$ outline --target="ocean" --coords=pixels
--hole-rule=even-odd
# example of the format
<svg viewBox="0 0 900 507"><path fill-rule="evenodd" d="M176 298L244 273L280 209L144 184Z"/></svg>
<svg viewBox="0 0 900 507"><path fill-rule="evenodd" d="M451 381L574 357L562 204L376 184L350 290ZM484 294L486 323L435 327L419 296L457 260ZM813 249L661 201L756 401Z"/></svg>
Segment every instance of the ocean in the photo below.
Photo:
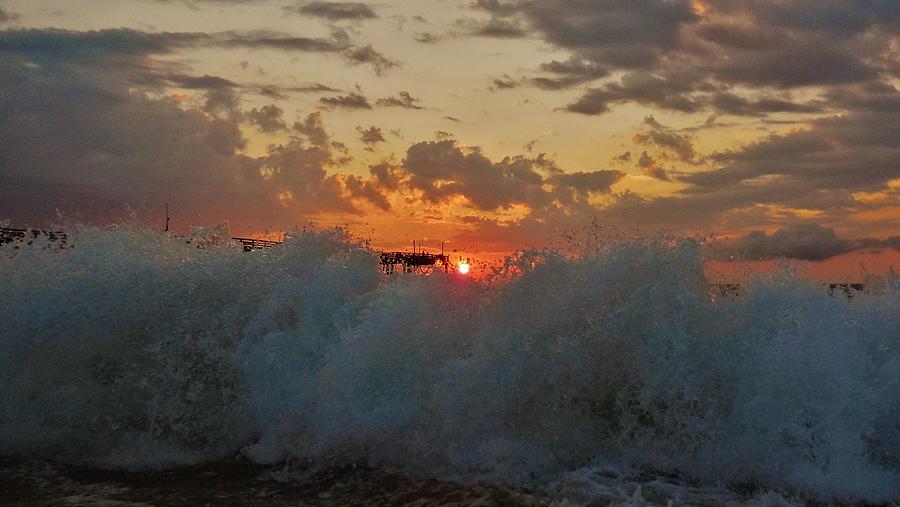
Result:
<svg viewBox="0 0 900 507"><path fill-rule="evenodd" d="M748 279L738 297L711 297L700 244L691 240L643 239L584 247L578 255L548 251L527 252L479 279L440 272L418 276L382 276L375 255L342 230L306 231L273 248L246 253L228 243L197 245L138 226L107 228L68 227L66 244L0 245L0 487L8 502L102 501L159 504L233 503L274 502L320 505L416 503L421 504L597 505L879 503L900 502L900 282L893 275L867 281L867 290L849 298L833 295L788 269ZM164 495L171 480L182 486L171 498Z"/></svg>

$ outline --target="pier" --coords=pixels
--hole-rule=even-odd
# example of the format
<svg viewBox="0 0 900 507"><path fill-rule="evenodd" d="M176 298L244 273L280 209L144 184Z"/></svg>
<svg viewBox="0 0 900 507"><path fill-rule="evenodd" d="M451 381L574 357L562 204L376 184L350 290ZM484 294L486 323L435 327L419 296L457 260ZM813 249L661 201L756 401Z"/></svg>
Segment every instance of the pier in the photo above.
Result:
<svg viewBox="0 0 900 507"><path fill-rule="evenodd" d="M67 245L67 237L65 233L61 231L46 231L30 229L4 228L0 227L0 245L7 243L20 242L25 243L25 245L33 245L34 241L39 238L46 238L48 243L57 243L61 249Z"/></svg>
<svg viewBox="0 0 900 507"><path fill-rule="evenodd" d="M233 237L232 240L241 244L242 247L245 252L249 252L254 250L270 248L282 243L278 241L257 239L253 238L249 238Z"/></svg>
<svg viewBox="0 0 900 507"><path fill-rule="evenodd" d="M445 272L449 271L452 266L448 256L444 254L434 254L422 252L379 252L380 262L383 273L390 275L394 273L398 266L399 266L403 273L412 273L417 267L432 266L437 266L443 268Z"/></svg>

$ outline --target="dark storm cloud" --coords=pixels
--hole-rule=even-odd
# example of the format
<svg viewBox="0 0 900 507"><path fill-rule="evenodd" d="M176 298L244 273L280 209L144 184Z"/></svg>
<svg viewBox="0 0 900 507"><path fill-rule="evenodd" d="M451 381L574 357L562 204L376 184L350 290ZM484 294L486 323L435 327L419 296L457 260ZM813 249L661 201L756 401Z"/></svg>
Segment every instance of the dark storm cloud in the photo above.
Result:
<svg viewBox="0 0 900 507"><path fill-rule="evenodd" d="M515 20L522 20L540 37L558 47L572 50L577 57L621 68L644 67L657 61L660 56L677 42L681 24L695 22L696 18L688 1L642 0L524 0L515 2L478 2L478 6L492 14L492 21L511 23Z"/></svg>
<svg viewBox="0 0 900 507"><path fill-rule="evenodd" d="M827 111L832 104L819 100L796 102L783 93L771 93L811 87L828 88L877 80L888 73L900 77L894 39L900 32L900 3L886 0L820 2L811 0L783 2L766 1L706 0L697 11L689 0L500 0L474 2L473 7L489 14L491 23L507 23L570 54L569 60L547 62L535 69L539 74L522 80L545 90L560 90L587 83L595 83L580 98L568 104L564 110L587 115L602 115L619 104L633 103L688 114L706 109L723 114L760 117L777 113L813 114ZM614 80L601 82L615 72L620 73Z"/></svg>
<svg viewBox="0 0 900 507"><path fill-rule="evenodd" d="M791 2L765 2L761 1L745 2L737 0L717 0L711 4L726 15L749 15L765 25L812 32L828 33L843 37L863 33L873 26L895 32L900 26L900 5L891 0L837 0L826 2L815 0L795 0Z"/></svg>
<svg viewBox="0 0 900 507"><path fill-rule="evenodd" d="M373 9L366 4L354 2L334 2L314 1L309 3L292 6L287 6L283 8L286 13L319 17L333 21L350 20L363 20L376 18L377 16Z"/></svg>
<svg viewBox="0 0 900 507"><path fill-rule="evenodd" d="M207 223L234 217L275 225L291 223L297 214L321 211L355 211L339 178L327 174L326 169L339 161L317 114L294 126L296 134L290 144L271 147L267 155L255 159L241 154L246 145L239 128L239 99L229 82L209 76L191 77L167 73L166 64L152 59L151 55L164 53L173 45L204 38L193 34L146 34L131 31L79 32L30 30L0 32L0 92L8 106L0 109L0 216L28 223L52 221L58 210L88 220L110 221L126 215L129 206L140 214L167 201L184 217ZM204 91L203 102L195 107L166 96L165 89L173 82ZM278 109L262 109L250 111L255 125L277 126ZM152 96L134 89L137 82Z"/></svg>
<svg viewBox="0 0 900 507"><path fill-rule="evenodd" d="M781 88L791 88L807 86L832 85L863 81L877 77L877 70L873 69L858 55L826 36L807 36L806 40L784 42L775 49L760 51L733 51L712 60L703 61L712 75L722 81L758 87L769 86Z"/></svg>
<svg viewBox="0 0 900 507"><path fill-rule="evenodd" d="M322 97L319 101L320 104L334 108L355 109L372 109L371 105L366 97L357 93L351 93L348 95L329 97Z"/></svg>

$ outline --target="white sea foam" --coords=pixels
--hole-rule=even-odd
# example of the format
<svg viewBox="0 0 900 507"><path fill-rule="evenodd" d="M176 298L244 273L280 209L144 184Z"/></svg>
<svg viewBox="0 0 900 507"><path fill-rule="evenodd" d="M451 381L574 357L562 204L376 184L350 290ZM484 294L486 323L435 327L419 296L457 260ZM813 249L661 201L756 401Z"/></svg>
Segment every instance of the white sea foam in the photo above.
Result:
<svg viewBox="0 0 900 507"><path fill-rule="evenodd" d="M574 503L610 493L598 471L608 464L677 475L700 484L748 485L827 500L898 500L900 479L900 289L895 279L881 280L876 291L847 300L786 272L754 280L736 300L711 301L697 243L645 240L591 250L575 259L543 251L510 263L515 274L490 285L438 275L380 277L375 257L339 231L306 232L273 249L247 253L226 244L200 248L152 231L125 226L116 230L70 229L68 249L0 246L0 453L41 454L109 466L149 468L212 460L240 453L260 463L302 458L318 465L348 460L450 478L498 480L535 486Z"/></svg>

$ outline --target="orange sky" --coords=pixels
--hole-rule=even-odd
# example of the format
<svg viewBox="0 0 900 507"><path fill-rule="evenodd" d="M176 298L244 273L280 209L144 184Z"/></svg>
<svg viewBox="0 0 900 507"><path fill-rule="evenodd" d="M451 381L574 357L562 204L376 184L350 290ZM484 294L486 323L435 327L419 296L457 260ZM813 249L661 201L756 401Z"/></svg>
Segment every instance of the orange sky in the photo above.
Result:
<svg viewBox="0 0 900 507"><path fill-rule="evenodd" d="M0 0L1 91L12 108L0 109L0 218L18 226L78 221L104 224L134 218L155 227L164 222L165 202L170 204L173 229L184 232L192 225L228 222L235 236L271 237L305 226L343 226L382 249L404 249L414 240L491 260L519 250L558 244L566 235L599 223L617 237L650 234L727 237L738 258L828 259L809 264L810 277L847 280L860 276L860 264L875 273L897 265L900 233L900 90L899 16L893 4L809 3L798 0L739 3L723 0L550 1L514 0L330 1L94 0L77 8L51 0ZM710 272L733 278L749 265L766 270L771 261L711 265Z"/></svg>

